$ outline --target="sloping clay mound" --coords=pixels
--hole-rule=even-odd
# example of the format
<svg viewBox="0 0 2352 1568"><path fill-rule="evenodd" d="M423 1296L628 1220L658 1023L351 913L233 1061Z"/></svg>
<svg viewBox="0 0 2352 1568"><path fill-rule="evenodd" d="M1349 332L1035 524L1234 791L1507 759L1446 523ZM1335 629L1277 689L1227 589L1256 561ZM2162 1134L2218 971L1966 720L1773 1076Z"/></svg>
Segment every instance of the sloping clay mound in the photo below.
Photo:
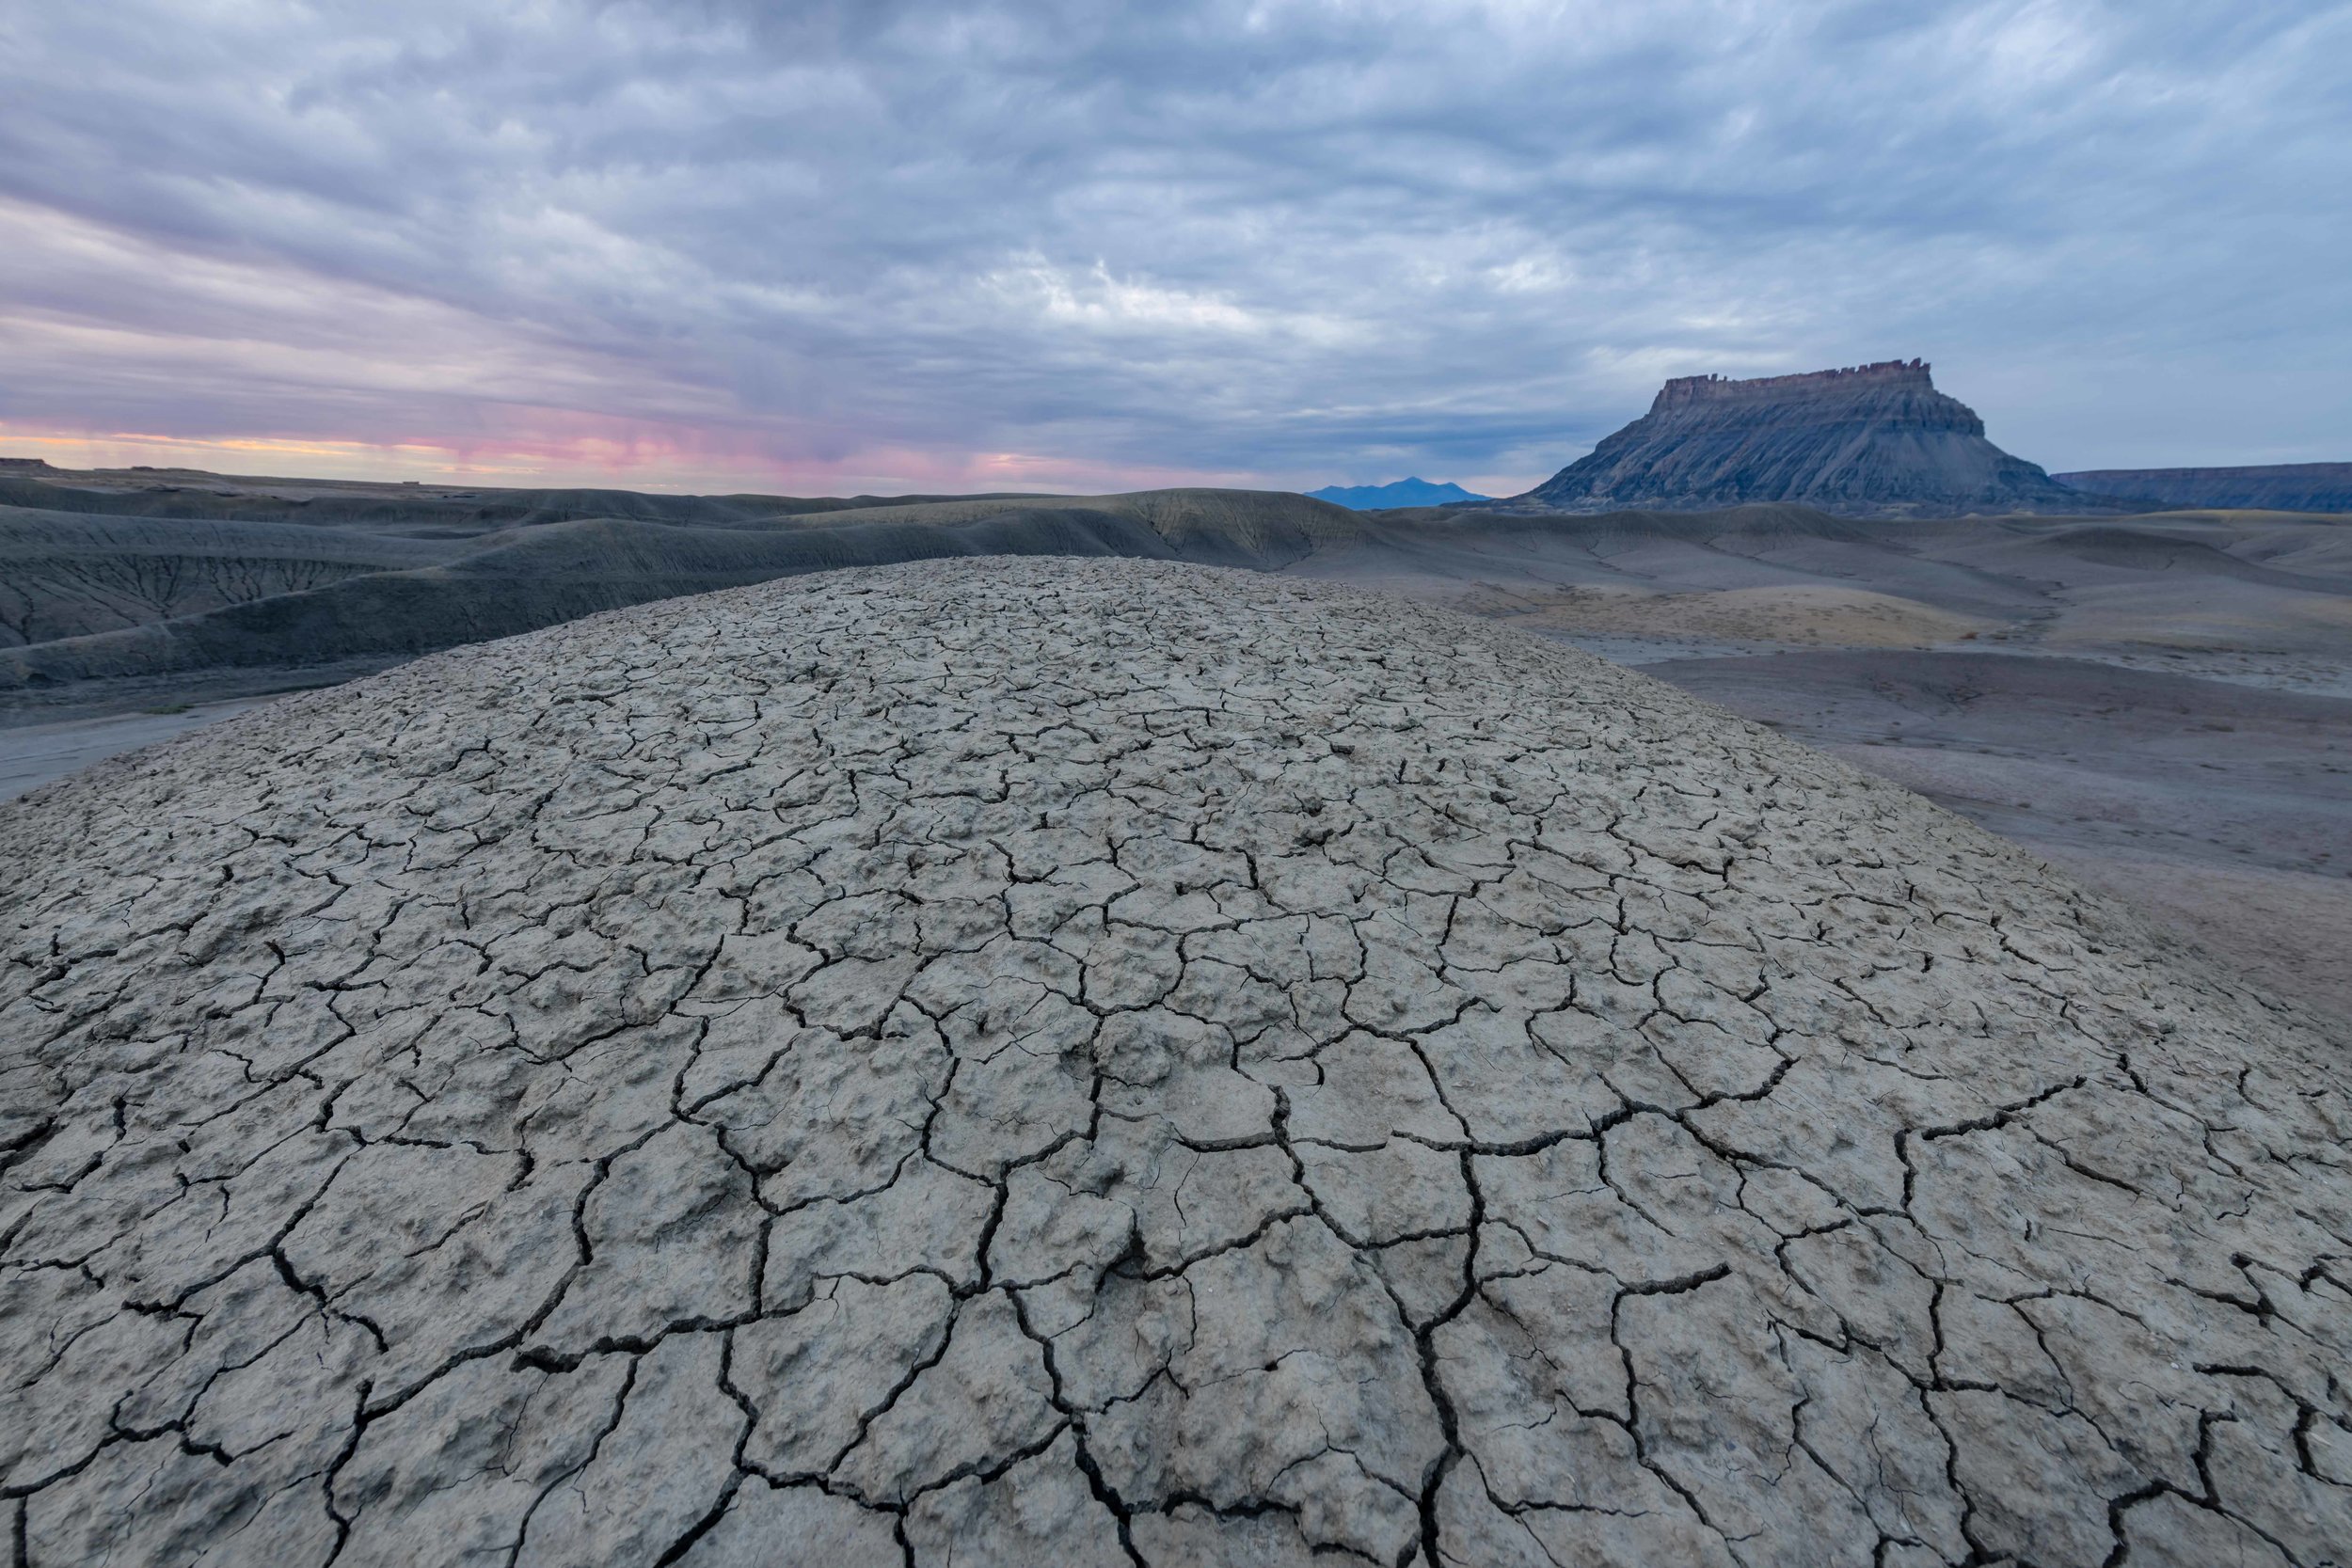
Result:
<svg viewBox="0 0 2352 1568"><path fill-rule="evenodd" d="M1957 641L1998 626L1999 623L1961 615L1882 593L1811 585L1752 587L1683 594L1656 594L1608 588L1575 587L1549 591L1517 591L1481 586L1456 597L1465 611L1517 618L1522 627L1587 634L1702 638L1747 641L1833 644L1850 647L1909 647Z"/></svg>
<svg viewBox="0 0 2352 1568"><path fill-rule="evenodd" d="M0 1228L0 1461L21 1563L1112 1563L1790 1564L2334 1563L2352 1542L2352 1185L2344 1053L1956 818L1653 682L1532 638L1343 590L1165 563L993 559L834 574L612 613L282 704L36 794L0 816L8 1158Z"/></svg>

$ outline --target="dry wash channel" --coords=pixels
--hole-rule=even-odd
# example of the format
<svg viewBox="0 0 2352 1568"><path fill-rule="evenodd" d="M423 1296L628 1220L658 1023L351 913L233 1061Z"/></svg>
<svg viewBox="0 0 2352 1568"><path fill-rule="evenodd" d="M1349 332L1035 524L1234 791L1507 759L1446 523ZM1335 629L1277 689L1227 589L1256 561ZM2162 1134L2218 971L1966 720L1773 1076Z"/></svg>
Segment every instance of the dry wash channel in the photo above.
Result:
<svg viewBox="0 0 2352 1568"><path fill-rule="evenodd" d="M0 1459L18 1561L42 1563L1081 1563L1831 1564L2338 1563L2352 1540L2352 1188L2343 1052L1957 818L1646 679L1518 634L1353 592L1167 563L984 560L831 574L603 615L285 703L35 794L1 815L6 1188L0 1217Z"/></svg>

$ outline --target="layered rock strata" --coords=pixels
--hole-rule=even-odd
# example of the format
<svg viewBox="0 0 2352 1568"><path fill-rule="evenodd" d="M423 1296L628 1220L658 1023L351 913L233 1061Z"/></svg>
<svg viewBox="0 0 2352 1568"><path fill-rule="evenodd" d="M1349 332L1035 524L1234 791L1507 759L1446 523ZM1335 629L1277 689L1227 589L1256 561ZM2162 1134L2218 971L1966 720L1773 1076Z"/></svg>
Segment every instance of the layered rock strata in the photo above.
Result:
<svg viewBox="0 0 2352 1568"><path fill-rule="evenodd" d="M2092 470L2058 475L2058 481L2083 492L2181 508L2254 509L2328 514L2352 513L2352 463L2314 463L2230 467Z"/></svg>
<svg viewBox="0 0 2352 1568"><path fill-rule="evenodd" d="M2109 503L2070 491L2036 466L1993 446L1976 412L1932 387L1929 366L1917 359L1750 380L1694 375L1665 382L1647 415L1607 437L1591 452L1517 501L1524 507L1593 514L1622 509L1705 509L1756 502L1798 502L1837 514L1936 515L2102 510Z"/></svg>
<svg viewBox="0 0 2352 1568"><path fill-rule="evenodd" d="M1163 562L964 561L818 576L604 615L280 704L47 789L1 812L0 1492L19 1563L1278 1563L1863 1565L2340 1562L2352 1534L2352 1116L2342 1051L1954 816L1649 680L1524 636L1355 592Z"/></svg>

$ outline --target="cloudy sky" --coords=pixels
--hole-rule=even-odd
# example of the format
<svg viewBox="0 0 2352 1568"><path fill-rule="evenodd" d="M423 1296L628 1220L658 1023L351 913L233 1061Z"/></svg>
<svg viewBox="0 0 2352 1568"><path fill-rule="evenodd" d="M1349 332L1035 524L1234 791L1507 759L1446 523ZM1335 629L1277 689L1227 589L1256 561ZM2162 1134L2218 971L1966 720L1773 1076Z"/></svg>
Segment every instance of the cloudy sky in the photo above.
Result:
<svg viewBox="0 0 2352 1568"><path fill-rule="evenodd" d="M68 462L190 462L232 471L583 480L671 488L1087 490L1199 481L1302 486L1422 476L1522 489L1643 410L1664 375L1766 373L1920 355L2009 448L2054 468L2352 458L2352 2L1747 0L1439 3L1436 0L990 4L358 0L0 0L0 452Z"/></svg>

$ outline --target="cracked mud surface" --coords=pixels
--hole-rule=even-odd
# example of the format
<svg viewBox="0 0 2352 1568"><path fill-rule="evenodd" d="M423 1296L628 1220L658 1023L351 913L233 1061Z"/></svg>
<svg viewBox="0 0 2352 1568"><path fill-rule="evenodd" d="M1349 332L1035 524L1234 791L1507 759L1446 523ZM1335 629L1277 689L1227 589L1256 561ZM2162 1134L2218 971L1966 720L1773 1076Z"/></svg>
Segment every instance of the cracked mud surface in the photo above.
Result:
<svg viewBox="0 0 2352 1568"><path fill-rule="evenodd" d="M1648 680L1520 635L1343 589L1158 563L991 559L836 574L621 611L278 704L6 808L0 917L0 1496L19 1563L1287 1563L1581 1564L2343 1563L2352 1539L2352 1115L2341 1042L2239 990L1954 816Z"/></svg>

